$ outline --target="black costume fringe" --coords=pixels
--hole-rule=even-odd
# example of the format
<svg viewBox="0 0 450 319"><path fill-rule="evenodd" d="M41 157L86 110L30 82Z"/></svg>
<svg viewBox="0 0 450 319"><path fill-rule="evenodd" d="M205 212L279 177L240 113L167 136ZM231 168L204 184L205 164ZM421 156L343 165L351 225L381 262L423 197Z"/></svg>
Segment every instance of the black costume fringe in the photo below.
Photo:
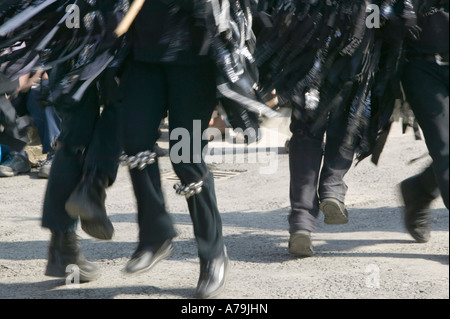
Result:
<svg viewBox="0 0 450 319"><path fill-rule="evenodd" d="M129 0L22 0L18 1L2 0L0 4L0 65L4 65L0 71L11 79L16 79L22 75L37 69L50 70L50 101L55 102L62 98L70 97L76 101L80 101L87 87L108 67L119 65L127 53L127 34L117 40L113 32L129 8ZM252 17L249 0L225 0L195 1L193 17L207 29L209 36L205 41L205 52L209 52L217 66L218 92L223 96L235 101L251 111L271 117L279 115L258 100L254 88L258 78L257 70L252 54L255 44L255 39L252 29ZM72 4L78 6L81 19L80 27L68 28L64 25L70 15L67 8ZM183 41L172 41L174 45L169 46L166 56L169 60L186 45ZM174 21L173 34L175 40L178 34L176 25L184 26L182 21Z"/></svg>
<svg viewBox="0 0 450 319"><path fill-rule="evenodd" d="M329 112L340 109L348 112L347 134L342 148L354 149L357 144L357 157L361 160L373 153L389 123L395 101L398 97L399 82L397 76L402 45L402 36L396 38L389 28L392 20L401 20L402 25L409 19L414 19L415 15L408 0L343 0L337 1L315 0L281 0L273 15L273 27L263 31L259 37L255 56L260 72L260 90L264 93L276 89L278 94L290 100L293 105L293 116L311 123L314 131L327 121ZM365 22L371 12L368 6L372 4L381 8L381 28L368 28Z"/></svg>
<svg viewBox="0 0 450 319"><path fill-rule="evenodd" d="M69 97L76 101L80 101L87 87L97 79L100 74L120 56L119 52L124 48L124 38L118 39L114 36L113 31L129 8L128 0L111 1L105 0L22 0L13 2L9 0L0 4L0 63L3 67L1 71L11 79L15 79L27 73L40 69L50 72L50 93L49 100L53 103L64 97ZM79 25L70 26L65 23L71 20L71 15L79 13ZM76 4L77 12L71 11ZM77 23L76 16L72 22Z"/></svg>

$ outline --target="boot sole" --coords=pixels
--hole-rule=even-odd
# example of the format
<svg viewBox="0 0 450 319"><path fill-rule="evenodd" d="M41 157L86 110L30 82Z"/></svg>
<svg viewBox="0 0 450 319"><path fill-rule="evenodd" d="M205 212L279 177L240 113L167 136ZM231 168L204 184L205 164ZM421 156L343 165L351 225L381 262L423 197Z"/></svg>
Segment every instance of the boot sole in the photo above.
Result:
<svg viewBox="0 0 450 319"><path fill-rule="evenodd" d="M224 276L223 283L219 288L210 294L206 296L202 296L197 293L195 296L198 299L216 299L225 289L227 280L226 279L228 275L229 269L229 259L227 259L225 268L224 272Z"/></svg>
<svg viewBox="0 0 450 319"><path fill-rule="evenodd" d="M431 235L429 229L426 234L427 235L422 235L417 232L416 231L411 220L415 219L411 217L412 213L408 211L407 207L407 202L410 201L414 201L411 196L408 196L408 191L406 182L402 182L399 186L403 202L405 207L404 208L403 216L405 229L406 229L416 242L421 243L427 243L431 239Z"/></svg>
<svg viewBox="0 0 450 319"><path fill-rule="evenodd" d="M76 219L79 217L81 222L81 227L86 233L95 238L103 240L109 240L113 238L114 228L110 220L107 218L104 220L99 220L94 218L84 207L77 204L76 201L73 201L69 198L65 205L66 212L71 218Z"/></svg>
<svg viewBox="0 0 450 319"><path fill-rule="evenodd" d="M66 278L69 274L69 273L59 267L49 264L48 264L45 272L45 276L61 278ZM93 281L99 278L100 274L99 272L91 273L87 273L82 270L80 270L79 274L79 278L80 282L88 282Z"/></svg>
<svg viewBox="0 0 450 319"><path fill-rule="evenodd" d="M349 220L348 217L348 213L346 209L341 207L341 204L336 200L330 199L326 199L320 203L320 209L324 215L324 223L330 225L338 225L347 224Z"/></svg>
<svg viewBox="0 0 450 319"><path fill-rule="evenodd" d="M28 171L12 172L2 172L0 173L0 177L13 177L23 175L28 173L32 170L26 170Z"/></svg>
<svg viewBox="0 0 450 319"><path fill-rule="evenodd" d="M50 175L49 173L39 172L38 173L38 177L45 179L48 179Z"/></svg>
<svg viewBox="0 0 450 319"><path fill-rule="evenodd" d="M105 225L102 223L80 219L81 223L81 227L83 231L84 231L91 236L98 239L103 240L111 240L113 236L114 232L114 229L112 225Z"/></svg>
<svg viewBox="0 0 450 319"><path fill-rule="evenodd" d="M124 271L126 274L133 275L141 274L142 273L148 271L153 268L156 264L165 259L171 255L173 251L173 247L172 245L168 248L162 253L155 257L153 261L146 267L136 271L132 272L131 272L125 268Z"/></svg>
<svg viewBox="0 0 450 319"><path fill-rule="evenodd" d="M310 257L314 255L314 252L312 247L312 243L310 235L309 235L302 233L297 234L293 233L290 238L289 241L289 253L295 256L302 257Z"/></svg>
<svg viewBox="0 0 450 319"><path fill-rule="evenodd" d="M429 235L426 236L418 235L414 228L413 228L406 224L405 227L408 232L413 238L417 243L428 243L431 238L431 236Z"/></svg>

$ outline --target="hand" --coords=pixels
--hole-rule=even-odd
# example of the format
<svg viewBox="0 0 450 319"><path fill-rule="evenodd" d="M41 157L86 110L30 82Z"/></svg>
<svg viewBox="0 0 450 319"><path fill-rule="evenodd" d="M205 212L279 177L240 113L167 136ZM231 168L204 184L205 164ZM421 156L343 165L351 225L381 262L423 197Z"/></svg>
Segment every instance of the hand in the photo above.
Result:
<svg viewBox="0 0 450 319"><path fill-rule="evenodd" d="M41 79L45 71L39 70L31 77L30 78L30 74L25 75L21 77L20 77L19 81L20 85L19 84L18 92L21 93L29 91L34 84L38 83Z"/></svg>

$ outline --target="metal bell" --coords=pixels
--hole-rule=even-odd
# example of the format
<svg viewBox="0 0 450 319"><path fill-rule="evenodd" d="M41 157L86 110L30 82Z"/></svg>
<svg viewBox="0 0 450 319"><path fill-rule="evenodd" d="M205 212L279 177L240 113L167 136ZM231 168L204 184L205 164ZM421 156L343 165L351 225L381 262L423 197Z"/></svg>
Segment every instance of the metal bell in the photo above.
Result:
<svg viewBox="0 0 450 319"><path fill-rule="evenodd" d="M203 185L203 181L201 181L197 183L193 186L195 187L198 188L201 188Z"/></svg>
<svg viewBox="0 0 450 319"><path fill-rule="evenodd" d="M142 162L138 165L138 169L140 170L144 170L147 166L147 163L146 162Z"/></svg>
<svg viewBox="0 0 450 319"><path fill-rule="evenodd" d="M128 156L126 154L122 154L119 158L119 160L121 163L125 163L127 160Z"/></svg>
<svg viewBox="0 0 450 319"><path fill-rule="evenodd" d="M126 165L129 165L136 160L136 157L134 156L128 156L126 163Z"/></svg>
<svg viewBox="0 0 450 319"><path fill-rule="evenodd" d="M135 159L134 161L130 162L129 167L131 169L132 169L136 168L139 164L140 163L139 159Z"/></svg>
<svg viewBox="0 0 450 319"><path fill-rule="evenodd" d="M193 189L195 187L195 183L191 183L187 186L189 189Z"/></svg>
<svg viewBox="0 0 450 319"><path fill-rule="evenodd" d="M144 162L147 163L149 159L149 157L144 155L140 156L142 157L139 157L141 162L144 163Z"/></svg>

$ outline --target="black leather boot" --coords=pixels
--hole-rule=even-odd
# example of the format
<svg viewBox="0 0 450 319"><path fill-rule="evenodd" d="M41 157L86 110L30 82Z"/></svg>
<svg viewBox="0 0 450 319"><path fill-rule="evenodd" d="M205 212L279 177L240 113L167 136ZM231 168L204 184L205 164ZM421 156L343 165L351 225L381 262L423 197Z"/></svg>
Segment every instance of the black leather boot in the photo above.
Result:
<svg viewBox="0 0 450 319"><path fill-rule="evenodd" d="M52 232L48 253L48 261L45 275L55 277L66 277L68 271L67 266L72 265L76 265L78 268L80 277L79 278L81 282L93 281L99 277L99 272L98 268L94 263L90 262L82 255L79 243L75 232L70 232L66 233L60 232Z"/></svg>
<svg viewBox="0 0 450 319"><path fill-rule="evenodd" d="M125 272L132 274L140 273L149 270L159 262L170 255L173 250L172 240L168 240L163 243L149 246L145 246L139 245L128 262L125 268Z"/></svg>
<svg viewBox="0 0 450 319"><path fill-rule="evenodd" d="M225 286L229 260L226 249L225 247L223 253L219 256L213 259L209 260L204 260L200 259L200 275L196 291L196 298L203 299L214 298L218 296L223 290Z"/></svg>
<svg viewBox="0 0 450 319"><path fill-rule="evenodd" d="M105 189L108 185L108 177L104 174L95 168L93 168L85 172L80 182L70 196L65 205L65 208L69 216L75 219L80 217L81 227L85 232L95 238L105 240L110 240L112 237L114 232L114 228L111 222L107 216L105 205L106 193Z"/></svg>
<svg viewBox="0 0 450 319"><path fill-rule="evenodd" d="M431 236L430 219L430 205L439 195L439 191L437 187L431 166L422 173L404 180L400 185L400 189L403 201L405 206L404 211L404 220L406 229L415 240L420 243L425 243L429 241Z"/></svg>

